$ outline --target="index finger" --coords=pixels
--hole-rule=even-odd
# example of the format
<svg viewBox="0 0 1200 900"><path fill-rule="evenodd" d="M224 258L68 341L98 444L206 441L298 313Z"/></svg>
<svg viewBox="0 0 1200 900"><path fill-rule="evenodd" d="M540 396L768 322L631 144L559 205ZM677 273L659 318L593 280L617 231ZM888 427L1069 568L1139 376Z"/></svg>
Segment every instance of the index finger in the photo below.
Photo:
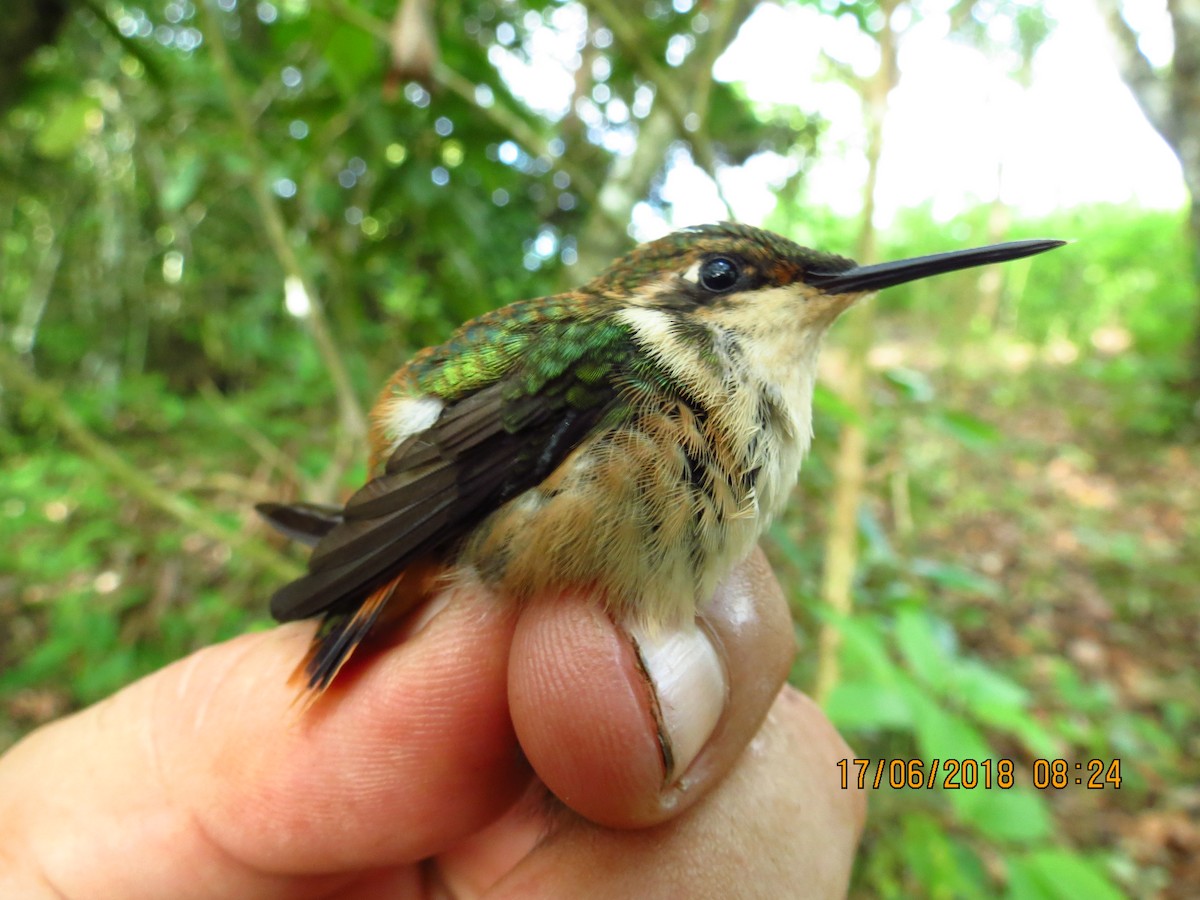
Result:
<svg viewBox="0 0 1200 900"><path fill-rule="evenodd" d="M506 702L506 668L514 618L492 595L476 590L460 590L419 634L345 672L329 696L302 717L295 708L296 690L287 680L311 637L312 626L297 623L212 646L143 679L94 707L41 729L0 759L0 794L5 800L0 845L39 870L66 895L95 897L228 896L295 896L298 888L317 889L342 873L420 860L498 817L528 783L531 774L517 751Z"/></svg>

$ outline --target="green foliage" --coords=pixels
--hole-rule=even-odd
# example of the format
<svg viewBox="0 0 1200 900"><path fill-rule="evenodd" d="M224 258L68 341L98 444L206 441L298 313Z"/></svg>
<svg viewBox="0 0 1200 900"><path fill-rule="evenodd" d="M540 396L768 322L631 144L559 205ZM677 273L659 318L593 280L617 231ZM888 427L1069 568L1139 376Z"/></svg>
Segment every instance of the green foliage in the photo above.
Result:
<svg viewBox="0 0 1200 900"><path fill-rule="evenodd" d="M859 758L872 760L938 760L1013 761L1015 784L1010 790L891 789L870 790L871 816L855 890L861 896L1031 897L1104 896L1147 893L1167 875L1151 867L1131 879L1129 860L1096 836L1097 825L1153 804L1153 784L1191 784L1200 774L1179 748L1194 747L1199 708L1187 699L1198 565L1191 547L1200 535L1185 509L1196 510L1200 497L1179 478L1193 480L1200 458L1171 438L1180 421L1170 380L1181 373L1195 300L1182 215L1097 206L1022 224L1006 237L1070 237L1075 243L1051 254L1007 267L994 295L981 288L981 272L955 274L890 290L880 297L880 343L897 350L877 373L869 429L873 451L867 497L859 516L861 556L853 617L836 623L843 637L839 678L826 707ZM771 535L783 582L793 587L801 637L815 634L830 618L817 612L819 553L839 424L864 421L830 390L817 389L814 454L805 464L796 516L777 524ZM936 223L925 210L910 211L888 235L880 258L896 258L988 242L986 208L951 223ZM1121 787L1037 789L1032 782L1037 760L1122 760ZM828 224L827 212L780 207L775 219L816 235ZM801 653L794 681L811 685L817 653ZM1162 683L1149 706L1128 679ZM846 252L852 234L835 226L828 249ZM1091 654L1122 662L1118 674L1091 660ZM1169 519L1172 537L1161 543L1158 531Z"/></svg>
<svg viewBox="0 0 1200 900"><path fill-rule="evenodd" d="M1096 867L1077 854L1056 850L1029 853L1016 859L1010 869L1010 879L1007 896L1016 900L1067 900L1068 898L1087 897L1099 900L1117 900L1124 895L1099 873Z"/></svg>
<svg viewBox="0 0 1200 900"><path fill-rule="evenodd" d="M120 489L103 481L75 452L46 448L40 452L6 456L0 512L0 572L17 574L16 590L4 593L0 614L13 623L0 642L0 697L34 689L65 692L64 701L73 705L94 702L132 680L206 644L235 635L263 617L262 610L229 601L252 582L259 589L246 596L251 605L255 593L262 597L268 579L196 534L183 534L140 508ZM185 599L177 592L188 565L200 570L191 576L201 578ZM152 445L145 435L130 442L130 452L141 452ZM234 588L233 592L217 588L218 580ZM152 442L165 449L168 440Z"/></svg>

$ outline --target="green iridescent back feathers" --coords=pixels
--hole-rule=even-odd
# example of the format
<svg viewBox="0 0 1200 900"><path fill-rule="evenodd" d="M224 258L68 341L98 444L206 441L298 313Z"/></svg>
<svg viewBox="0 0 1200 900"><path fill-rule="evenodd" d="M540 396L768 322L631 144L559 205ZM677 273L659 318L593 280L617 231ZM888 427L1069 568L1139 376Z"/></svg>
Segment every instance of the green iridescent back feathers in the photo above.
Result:
<svg viewBox="0 0 1200 900"><path fill-rule="evenodd" d="M451 402L498 382L505 382L504 400L514 400L524 396L561 396L569 406L583 409L612 397L611 377L615 369L629 364L634 353L628 328L612 322L598 321L598 310L585 308L567 294L517 303L475 319L445 343L420 353L409 366L420 390Z"/></svg>

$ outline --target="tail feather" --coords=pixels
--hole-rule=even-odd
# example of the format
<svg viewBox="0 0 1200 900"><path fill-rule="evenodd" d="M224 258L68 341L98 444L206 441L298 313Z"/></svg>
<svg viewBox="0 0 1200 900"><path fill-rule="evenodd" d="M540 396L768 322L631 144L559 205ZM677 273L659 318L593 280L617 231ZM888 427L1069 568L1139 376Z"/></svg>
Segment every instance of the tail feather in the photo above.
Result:
<svg viewBox="0 0 1200 900"><path fill-rule="evenodd" d="M447 570L444 564L434 559L425 559L417 562L369 594L354 611L326 615L305 656L289 680L302 687L306 707L326 690L356 649L373 630L391 627L433 596L443 586Z"/></svg>
<svg viewBox="0 0 1200 900"><path fill-rule="evenodd" d="M359 645L372 629L381 612L392 596L403 577L404 573L372 592L358 609L351 614L331 615L324 620L307 653L293 675L291 680L303 683L304 688L315 695L324 692Z"/></svg>

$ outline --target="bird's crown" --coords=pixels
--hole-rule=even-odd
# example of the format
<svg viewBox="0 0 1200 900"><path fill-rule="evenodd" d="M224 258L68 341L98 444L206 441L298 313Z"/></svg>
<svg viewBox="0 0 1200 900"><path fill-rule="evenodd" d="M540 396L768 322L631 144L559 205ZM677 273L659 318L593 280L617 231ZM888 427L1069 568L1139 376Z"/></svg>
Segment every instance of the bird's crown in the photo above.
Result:
<svg viewBox="0 0 1200 900"><path fill-rule="evenodd" d="M726 222L686 228L639 246L613 263L586 287L599 292L633 292L647 283L659 280L668 275L690 273L701 283L707 282L718 289L716 293L792 284L814 271L834 273L849 270L855 266L853 260L803 247L773 232L747 225Z"/></svg>

